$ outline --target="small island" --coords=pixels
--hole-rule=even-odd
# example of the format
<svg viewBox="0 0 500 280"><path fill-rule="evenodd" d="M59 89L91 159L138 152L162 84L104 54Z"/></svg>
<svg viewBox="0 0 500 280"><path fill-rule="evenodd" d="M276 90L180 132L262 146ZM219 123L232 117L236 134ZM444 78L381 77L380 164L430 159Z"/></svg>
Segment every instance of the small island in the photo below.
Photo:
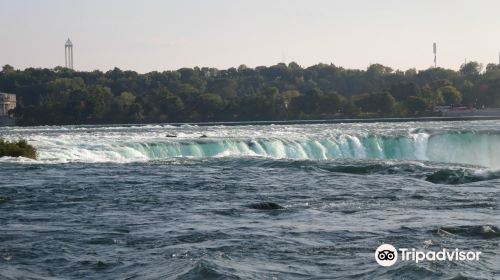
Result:
<svg viewBox="0 0 500 280"><path fill-rule="evenodd" d="M28 144L26 140L12 141L7 141L0 138L0 157L23 157L33 159L37 159L37 151L32 145Z"/></svg>

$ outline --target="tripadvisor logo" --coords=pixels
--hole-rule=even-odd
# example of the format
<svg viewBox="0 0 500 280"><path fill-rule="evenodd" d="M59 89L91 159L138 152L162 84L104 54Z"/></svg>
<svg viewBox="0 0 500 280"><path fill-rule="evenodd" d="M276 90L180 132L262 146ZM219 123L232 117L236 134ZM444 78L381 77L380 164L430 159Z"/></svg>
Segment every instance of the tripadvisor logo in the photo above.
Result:
<svg viewBox="0 0 500 280"><path fill-rule="evenodd" d="M388 267L394 265L397 261L398 253L395 247L389 244L382 244L376 249L375 254L375 259L379 265L386 267Z"/></svg>
<svg viewBox="0 0 500 280"><path fill-rule="evenodd" d="M478 261L481 253L480 251L465 251L457 249L451 250L444 248L439 251L425 251L417 250L414 248L410 249L406 248L402 248L396 249L392 244L382 244L376 249L374 257L377 263L382 266L387 267L394 265L398 261L406 261L418 263L424 261Z"/></svg>

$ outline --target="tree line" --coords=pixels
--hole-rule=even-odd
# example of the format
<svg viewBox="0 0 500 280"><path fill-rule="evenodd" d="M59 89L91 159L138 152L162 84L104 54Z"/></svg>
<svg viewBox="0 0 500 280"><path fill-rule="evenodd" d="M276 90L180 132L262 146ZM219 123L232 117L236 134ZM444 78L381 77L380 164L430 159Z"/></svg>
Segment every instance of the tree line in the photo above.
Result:
<svg viewBox="0 0 500 280"><path fill-rule="evenodd" d="M370 65L366 70L347 69L331 64L319 64L305 68L293 62L288 64L281 63L267 67L248 68L244 65L224 70L212 68L183 68L175 71L153 72L142 74L132 71L124 71L117 68L106 72L96 71L76 71L61 67L51 69L29 68L20 71L6 64L0 73L0 91L17 94L18 104L13 113L19 125L101 124L108 123L148 123L171 122L236 121L316 119L426 116L435 115L435 107L441 105L466 105L478 108L500 106L500 65L489 64L484 68L478 62L470 62L461 66L459 71L440 68L431 68L419 71L412 69L401 71L379 64Z"/></svg>

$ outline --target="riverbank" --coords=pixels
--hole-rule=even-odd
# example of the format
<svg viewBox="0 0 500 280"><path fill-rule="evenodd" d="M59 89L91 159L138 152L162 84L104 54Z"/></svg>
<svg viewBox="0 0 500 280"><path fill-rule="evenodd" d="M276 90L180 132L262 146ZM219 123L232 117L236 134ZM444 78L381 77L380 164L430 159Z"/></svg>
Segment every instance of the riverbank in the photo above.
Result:
<svg viewBox="0 0 500 280"><path fill-rule="evenodd" d="M204 122L182 123L168 123L172 125L196 125L201 126L224 125L228 126L243 125L264 125L279 124L277 125L286 124L290 125L297 124L314 124L337 123L365 123L388 122L422 122L445 121L468 121L491 120L500 120L500 116L463 116L461 117L424 117L402 118L374 118L364 119L360 118L344 119L307 120L295 120L273 121L253 121L231 122Z"/></svg>
<svg viewBox="0 0 500 280"><path fill-rule="evenodd" d="M401 118L356 118L334 119L304 120L291 120L257 121L231 121L227 122L223 121L217 122L189 122L155 123L125 123L103 124L84 124L80 125L76 124L65 124L69 126L74 126L76 125L84 127L103 126L125 126L148 125L170 125L177 126L186 125L209 126L219 125L230 126L261 125L287 125L304 124L353 123L366 123L389 122L395 122L399 123L404 122L411 122L460 121L469 121L492 120L500 120L500 116L462 116L458 117L423 117ZM55 126L59 126L60 124L55 125L25 126L19 126L22 127L32 127Z"/></svg>

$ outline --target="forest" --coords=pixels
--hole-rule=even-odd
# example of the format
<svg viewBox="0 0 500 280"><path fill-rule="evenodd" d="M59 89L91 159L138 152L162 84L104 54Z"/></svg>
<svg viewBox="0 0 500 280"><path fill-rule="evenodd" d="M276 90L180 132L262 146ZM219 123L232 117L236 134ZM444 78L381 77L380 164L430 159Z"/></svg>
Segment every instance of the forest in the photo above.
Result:
<svg viewBox="0 0 500 280"><path fill-rule="evenodd" d="M126 71L116 68L107 72L95 71L75 71L61 66L53 69L31 68L18 70L9 65L3 66L0 75L0 91L17 94L17 108L12 112L18 125L41 125L187 122L289 120L352 118L436 116L435 107L442 105L456 106L461 105L479 108L500 106L500 65L489 63L486 67L476 62L464 63L458 71L440 68L431 68L424 70L409 69L405 71L395 70L380 64L372 64L365 70L346 69L332 64L319 64L305 68L293 62L288 64L282 63L267 67L250 68L244 65L224 70L212 68L182 68L174 71L152 72L142 74L132 71Z"/></svg>

